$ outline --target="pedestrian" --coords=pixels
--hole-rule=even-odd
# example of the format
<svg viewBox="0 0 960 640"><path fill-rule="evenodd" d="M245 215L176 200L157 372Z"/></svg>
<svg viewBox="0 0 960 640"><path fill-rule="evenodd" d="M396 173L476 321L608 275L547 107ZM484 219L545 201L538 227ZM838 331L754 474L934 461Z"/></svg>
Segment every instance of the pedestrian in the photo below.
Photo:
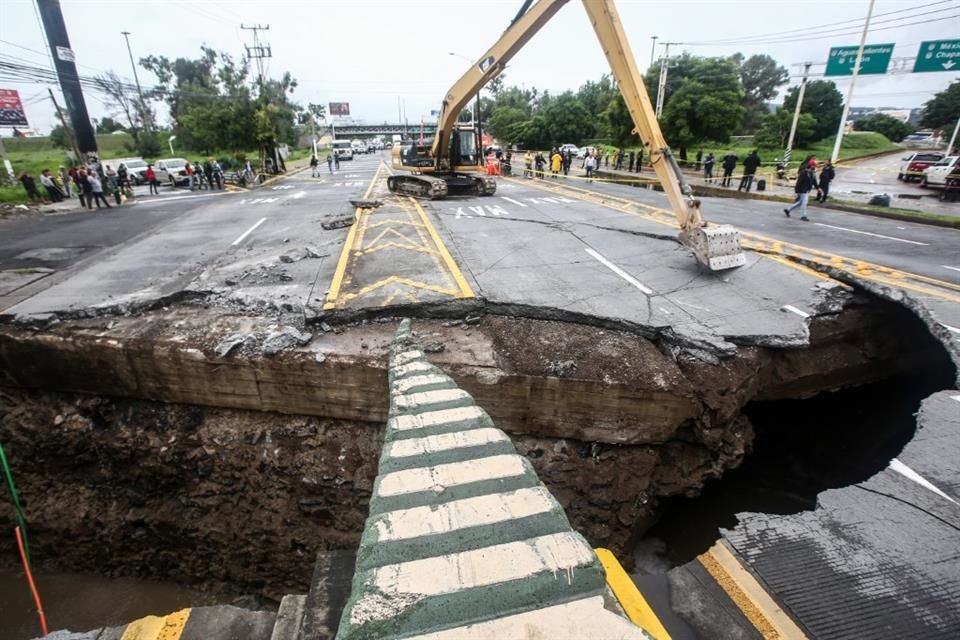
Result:
<svg viewBox="0 0 960 640"><path fill-rule="evenodd" d="M729 153L724 157L722 165L724 172L721 184L725 187L730 187L731 185L732 175L737 163L738 158L734 153Z"/></svg>
<svg viewBox="0 0 960 640"><path fill-rule="evenodd" d="M132 191L129 179L129 171L125 163L121 163L117 169L118 181L121 192L126 198L132 195Z"/></svg>
<svg viewBox="0 0 960 640"><path fill-rule="evenodd" d="M100 207L100 202L102 202L106 208L111 208L111 206L104 196L104 192L101 180L99 178L95 173L92 173L87 176L87 181L90 187L90 192L88 195L88 209L92 209L91 203L95 202L98 210Z"/></svg>
<svg viewBox="0 0 960 640"><path fill-rule="evenodd" d="M45 188L50 198L53 202L60 202L64 200L62 193L59 188L55 183L49 169L44 169L41 173L40 179L41 183Z"/></svg>
<svg viewBox="0 0 960 640"><path fill-rule="evenodd" d="M738 189L738 191L745 189L745 191L749 193L757 168L760 166L761 162L757 150L753 150L744 160L744 169Z"/></svg>
<svg viewBox="0 0 960 640"><path fill-rule="evenodd" d="M624 151L621 149L617 151L615 166L615 170L619 171L623 169Z"/></svg>
<svg viewBox="0 0 960 640"><path fill-rule="evenodd" d="M592 182L591 178L593 177L595 169L597 168L598 162L598 157L592 154L587 154L585 160L585 164L586 176L587 182Z"/></svg>
<svg viewBox="0 0 960 640"><path fill-rule="evenodd" d="M109 165L105 166L104 174L107 186L106 193L113 194L117 205L121 205L121 197L119 187L118 173Z"/></svg>
<svg viewBox="0 0 960 640"><path fill-rule="evenodd" d="M700 170L703 156L703 152L701 148L697 152L696 157L696 161L695 170L698 171Z"/></svg>
<svg viewBox="0 0 960 640"><path fill-rule="evenodd" d="M212 190L214 183L213 179L214 169L212 159L208 158L203 165L203 171L205 179L208 189Z"/></svg>
<svg viewBox="0 0 960 640"><path fill-rule="evenodd" d="M188 186L191 191L193 191L195 187L195 180L194 171L189 161L185 162L184 172L188 179Z"/></svg>
<svg viewBox="0 0 960 640"><path fill-rule="evenodd" d="M604 167L607 168L609 167L610 153L608 150L604 155Z"/></svg>
<svg viewBox="0 0 960 640"><path fill-rule="evenodd" d="M636 168L636 173L640 173L642 169L643 160L644 152L642 145L637 154L636 163L635 170Z"/></svg>
<svg viewBox="0 0 960 640"><path fill-rule="evenodd" d="M58 171L60 180L63 186L63 191L65 198L71 198L71 186L72 178L69 171L64 167L60 166Z"/></svg>
<svg viewBox="0 0 960 640"><path fill-rule="evenodd" d="M569 148L563 152L562 157L562 164L563 172L565 176L569 175L569 172L572 165L573 157L572 153Z"/></svg>
<svg viewBox="0 0 960 640"><path fill-rule="evenodd" d="M523 178L530 178L532 174L533 156L529 150L526 150L524 156L524 171Z"/></svg>
<svg viewBox="0 0 960 640"><path fill-rule="evenodd" d="M26 172L25 171L20 174L19 179L25 190L31 202L39 201L43 201L44 199L42 195L37 188L35 179Z"/></svg>
<svg viewBox="0 0 960 640"><path fill-rule="evenodd" d="M340 166L341 164L340 157L339 153L334 152L334 167L336 171L339 171L341 167Z"/></svg>
<svg viewBox="0 0 960 640"><path fill-rule="evenodd" d="M816 172L816 158L813 156L808 156L801 165L795 185L795 192L797 195L797 199L795 203L789 207L783 210L788 219L792 211L799 207L801 214L801 220L808 221L807 212L807 208L810 191L818 188Z"/></svg>
<svg viewBox="0 0 960 640"><path fill-rule="evenodd" d="M80 200L81 207L86 207L86 189L84 185L86 185L85 176L82 176L83 170L78 167L73 167L70 172L74 185L76 191Z"/></svg>
<svg viewBox="0 0 960 640"><path fill-rule="evenodd" d="M319 173L318 169L319 163L316 154L312 154L310 162L311 174L313 178L319 177Z"/></svg>
<svg viewBox="0 0 960 640"><path fill-rule="evenodd" d="M149 163L144 173L144 178L149 187L149 195L159 195L157 177L152 164Z"/></svg>
<svg viewBox="0 0 960 640"><path fill-rule="evenodd" d="M223 190L225 181L224 178L224 173L222 164L219 161L215 160L213 162L213 178L216 184L217 190Z"/></svg>
<svg viewBox="0 0 960 640"><path fill-rule="evenodd" d="M713 168L715 163L715 159L714 154L711 152L707 154L707 155L703 162L704 177L706 182L711 182L713 178Z"/></svg>
<svg viewBox="0 0 960 640"><path fill-rule="evenodd" d="M551 159L551 173L553 178L556 179L559 173L562 166L562 158L558 150L559 149L554 148L552 152Z"/></svg>
<svg viewBox="0 0 960 640"><path fill-rule="evenodd" d="M333 175L333 157L329 152L326 157L326 162L328 166L328 172Z"/></svg>
<svg viewBox="0 0 960 640"><path fill-rule="evenodd" d="M544 167L546 160L542 152L538 151L535 157L535 172L537 177L541 179L544 177Z"/></svg>
<svg viewBox="0 0 960 640"><path fill-rule="evenodd" d="M630 151L628 157L629 161L628 166L628 172L631 173L634 171L635 155L634 151Z"/></svg>
<svg viewBox="0 0 960 640"><path fill-rule="evenodd" d="M836 175L834 167L832 164L831 160L827 159L820 174L819 183L819 190L817 194L817 201L822 203L826 202L828 196L830 184Z"/></svg>

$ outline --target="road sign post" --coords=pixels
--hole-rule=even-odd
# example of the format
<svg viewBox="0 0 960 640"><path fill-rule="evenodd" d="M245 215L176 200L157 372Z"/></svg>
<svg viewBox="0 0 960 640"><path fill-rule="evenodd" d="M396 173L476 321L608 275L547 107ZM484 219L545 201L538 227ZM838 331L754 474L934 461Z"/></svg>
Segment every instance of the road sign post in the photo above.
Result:
<svg viewBox="0 0 960 640"><path fill-rule="evenodd" d="M949 71L960 65L960 39L948 40L925 41L921 43L912 72L936 72Z"/></svg>
<svg viewBox="0 0 960 640"><path fill-rule="evenodd" d="M863 49L862 59L859 70L857 75L883 74L887 72L894 47L893 43L886 44L866 45ZM848 76L853 75L853 70L858 54L858 46L831 47L825 72L825 76Z"/></svg>

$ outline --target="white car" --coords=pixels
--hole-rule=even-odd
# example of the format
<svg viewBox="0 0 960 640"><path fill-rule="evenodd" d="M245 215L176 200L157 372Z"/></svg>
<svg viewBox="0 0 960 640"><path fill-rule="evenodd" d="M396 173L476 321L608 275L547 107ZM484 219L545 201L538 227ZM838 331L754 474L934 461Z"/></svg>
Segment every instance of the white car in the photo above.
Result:
<svg viewBox="0 0 960 640"><path fill-rule="evenodd" d="M944 158L924 171L920 186L923 187L941 187L945 186L946 178L960 161L960 156L952 155Z"/></svg>
<svg viewBox="0 0 960 640"><path fill-rule="evenodd" d="M177 186L181 184L187 184L189 181L185 171L186 160L181 158L172 158L155 161L155 172L159 183L168 183L172 186Z"/></svg>
<svg viewBox="0 0 960 640"><path fill-rule="evenodd" d="M923 173L926 169L943 159L944 154L939 152L920 151L918 152L911 152L904 156L899 169L898 178L900 180L910 181L922 179Z"/></svg>
<svg viewBox="0 0 960 640"><path fill-rule="evenodd" d="M559 149L560 153L564 155L568 152L570 153L571 157L579 157L580 151L576 145L569 143L561 145Z"/></svg>
<svg viewBox="0 0 960 640"><path fill-rule="evenodd" d="M577 158L581 159L585 158L586 154L596 151L596 148L591 146L587 146L578 150L576 156Z"/></svg>

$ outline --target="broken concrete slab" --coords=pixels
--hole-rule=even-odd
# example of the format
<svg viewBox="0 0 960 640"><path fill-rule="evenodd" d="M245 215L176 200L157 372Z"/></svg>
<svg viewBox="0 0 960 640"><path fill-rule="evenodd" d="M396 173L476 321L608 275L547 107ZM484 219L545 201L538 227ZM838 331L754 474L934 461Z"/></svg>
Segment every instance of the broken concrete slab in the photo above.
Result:
<svg viewBox="0 0 960 640"><path fill-rule="evenodd" d="M267 355L273 355L281 351L308 344L314 336L310 333L302 332L293 327L285 326L267 336L264 340L261 346L261 352Z"/></svg>

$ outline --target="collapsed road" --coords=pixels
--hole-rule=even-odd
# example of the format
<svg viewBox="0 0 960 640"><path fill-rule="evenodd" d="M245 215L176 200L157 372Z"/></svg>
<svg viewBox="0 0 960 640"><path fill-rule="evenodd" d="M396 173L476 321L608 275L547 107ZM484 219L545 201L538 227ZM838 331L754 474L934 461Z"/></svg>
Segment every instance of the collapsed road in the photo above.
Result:
<svg viewBox="0 0 960 640"><path fill-rule="evenodd" d="M925 245L922 257L887 250L883 238L859 234L799 239L776 218L753 243L744 268L715 275L699 269L673 237L659 194L617 185L500 180L497 197L428 203L390 195L384 187L391 170L378 158L362 158L341 174L311 180L304 172L254 192L137 204L138 221L94 242L95 220L3 221L0 347L0 432L30 518L34 556L45 568L171 579L276 599L307 584L317 550L356 548L365 519L387 413L386 352L398 318L411 315L428 356L478 400L526 457L590 544L609 546L627 559L676 500L694 496L750 458L755 440L776 438L777 414L793 404L859 387L881 407L901 400L880 391L885 383L909 385L914 404L957 385L960 284L930 265L950 263L958 232L910 227L908 240ZM889 562L912 576L910 597L901 597L895 579L884 593L885 616L920 621L931 637L951 626L960 591L939 553L957 540L947 527L925 551ZM770 548L752 537L756 520L745 519L722 534L769 584L792 569L799 583L849 584L835 559L801 569L768 562ZM892 436L863 429L855 406L841 418L863 442L889 437L898 444L831 489L865 482L923 440L912 438L917 424L891 426ZM832 539L792 520L763 514L762 530L785 544L830 547ZM951 497L960 494L960 469L925 450L909 463ZM792 517L820 517L823 531L851 507L841 495ZM815 637L822 619L782 593L779 602ZM876 592L859 588L846 616L858 618L876 601ZM857 217L830 211L823 223L854 229ZM736 203L755 226L769 204ZM870 543L844 540L845 552L873 557ZM948 503L933 510L955 528L960 518ZM835 404L809 421L837 421ZM346 200L359 197L380 202L356 210ZM727 222L742 224L725 202ZM107 550L101 540L123 540Z"/></svg>

